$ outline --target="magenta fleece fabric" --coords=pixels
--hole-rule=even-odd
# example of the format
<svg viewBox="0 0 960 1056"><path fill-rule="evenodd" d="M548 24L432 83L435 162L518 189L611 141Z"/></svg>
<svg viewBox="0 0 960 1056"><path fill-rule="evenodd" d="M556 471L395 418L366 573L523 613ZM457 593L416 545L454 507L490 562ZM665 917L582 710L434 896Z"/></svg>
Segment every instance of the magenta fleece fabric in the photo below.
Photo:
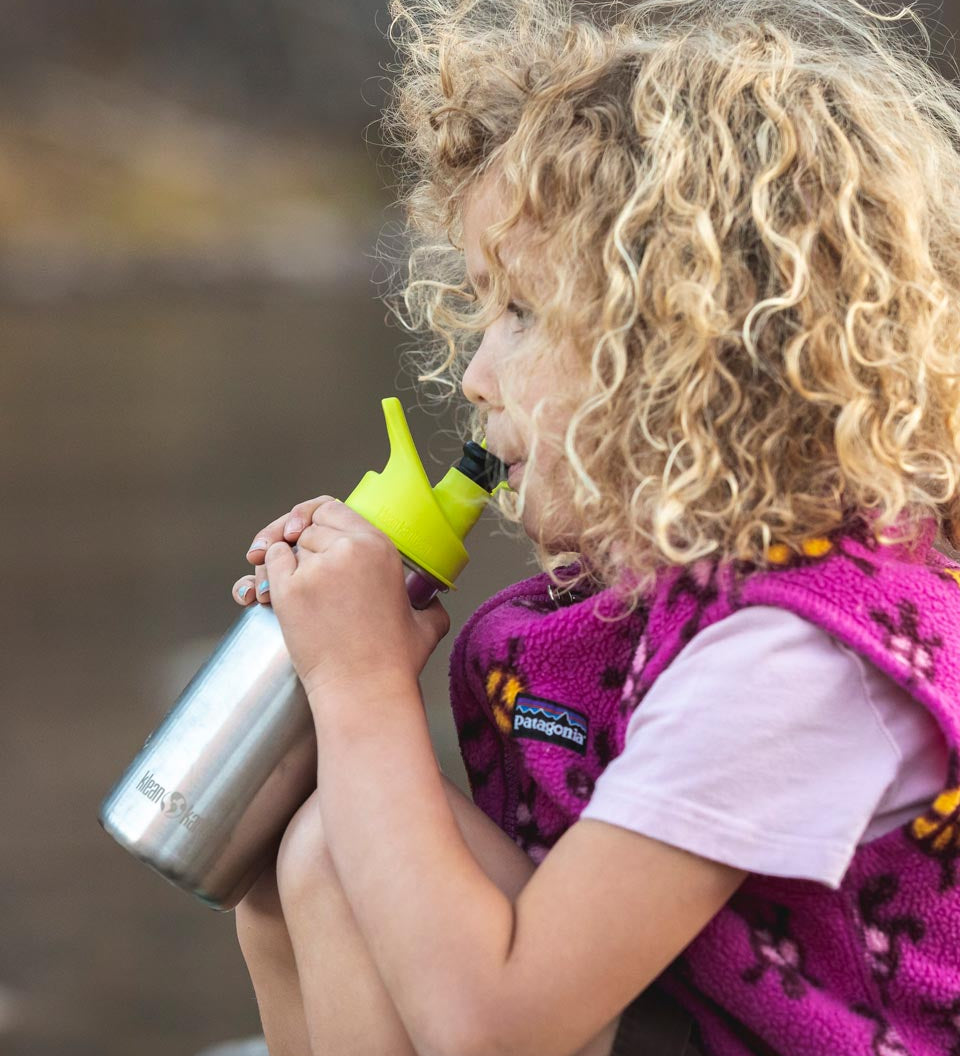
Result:
<svg viewBox="0 0 960 1056"><path fill-rule="evenodd" d="M859 847L837 891L814 881L751 874L729 902L657 980L695 1016L699 1046L709 1056L960 1056L960 567L932 548L937 523L929 519L918 543L880 545L862 514L827 537L807 540L799 553L780 546L770 550L771 568L716 558L664 569L637 609L627 617L613 588L588 596L552 593L545 573L504 589L477 610L459 634L451 656L451 699L461 750L475 802L538 863L581 813L601 772L623 748L627 721L654 682L696 632L748 605L781 606L816 624L875 664L933 713L951 748L947 786L919 817Z"/></svg>

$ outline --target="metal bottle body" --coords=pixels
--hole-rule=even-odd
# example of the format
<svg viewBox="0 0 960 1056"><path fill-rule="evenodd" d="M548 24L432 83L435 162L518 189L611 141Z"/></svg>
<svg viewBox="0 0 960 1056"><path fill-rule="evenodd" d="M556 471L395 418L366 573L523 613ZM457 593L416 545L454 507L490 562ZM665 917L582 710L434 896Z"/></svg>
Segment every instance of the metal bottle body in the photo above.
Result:
<svg viewBox="0 0 960 1056"><path fill-rule="evenodd" d="M310 706L285 648L280 625L271 607L253 604L240 617L184 691L103 802L98 821L120 845L164 877L216 909L229 910L239 902L276 851L287 823L316 785L316 742ZM423 608L445 587L405 557L407 592L415 608Z"/></svg>

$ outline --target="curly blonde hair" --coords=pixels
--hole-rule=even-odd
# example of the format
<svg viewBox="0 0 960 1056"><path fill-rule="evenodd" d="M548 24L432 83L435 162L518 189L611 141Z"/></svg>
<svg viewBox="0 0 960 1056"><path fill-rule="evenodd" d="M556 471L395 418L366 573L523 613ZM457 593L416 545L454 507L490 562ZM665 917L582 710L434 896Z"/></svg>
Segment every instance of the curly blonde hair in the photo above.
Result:
<svg viewBox="0 0 960 1056"><path fill-rule="evenodd" d="M911 8L883 15L854 0L652 0L585 5L559 0L391 0L391 35L401 55L383 129L398 149L406 237L412 244L394 310L406 328L424 337L411 354L435 397L452 397L484 327L507 305L508 275L501 248L511 232L530 231L524 258L542 280L535 297L537 342L573 342L585 370L563 441L571 485L552 494L544 517L572 509L583 528L576 548L557 553L538 543L540 567L607 585L628 579L633 603L664 565L688 564L710 555L764 564L773 544L800 551L804 540L829 535L866 510L879 543L915 539L932 516L951 548L960 544L960 89L936 72L902 30L912 20L930 50L930 36ZM462 248L462 212L471 192L492 172L503 191L506 215L483 239L492 280L488 297L470 294ZM484 423L472 412L466 427L477 437ZM508 495L503 512L518 519Z"/></svg>

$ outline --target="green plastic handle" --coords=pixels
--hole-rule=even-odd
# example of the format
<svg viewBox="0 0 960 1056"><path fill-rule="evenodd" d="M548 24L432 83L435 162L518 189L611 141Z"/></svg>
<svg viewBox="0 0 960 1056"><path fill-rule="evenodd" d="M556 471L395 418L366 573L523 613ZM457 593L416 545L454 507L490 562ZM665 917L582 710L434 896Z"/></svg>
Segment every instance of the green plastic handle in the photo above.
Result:
<svg viewBox="0 0 960 1056"><path fill-rule="evenodd" d="M457 469L452 467L435 489L431 487L398 398L391 397L381 400L391 450L388 460L382 472L368 471L344 502L390 537L401 553L449 588L470 559L462 541L478 520L490 496L482 487Z"/></svg>

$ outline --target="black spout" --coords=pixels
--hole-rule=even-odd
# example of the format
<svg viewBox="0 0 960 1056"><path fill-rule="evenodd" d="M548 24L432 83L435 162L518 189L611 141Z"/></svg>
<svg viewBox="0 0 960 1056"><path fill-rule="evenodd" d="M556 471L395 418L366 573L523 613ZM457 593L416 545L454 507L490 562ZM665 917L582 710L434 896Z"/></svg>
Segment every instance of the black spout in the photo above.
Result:
<svg viewBox="0 0 960 1056"><path fill-rule="evenodd" d="M474 441L468 441L464 446L464 453L459 463L454 467L476 483L486 491L490 492L507 477L507 468L505 464Z"/></svg>

